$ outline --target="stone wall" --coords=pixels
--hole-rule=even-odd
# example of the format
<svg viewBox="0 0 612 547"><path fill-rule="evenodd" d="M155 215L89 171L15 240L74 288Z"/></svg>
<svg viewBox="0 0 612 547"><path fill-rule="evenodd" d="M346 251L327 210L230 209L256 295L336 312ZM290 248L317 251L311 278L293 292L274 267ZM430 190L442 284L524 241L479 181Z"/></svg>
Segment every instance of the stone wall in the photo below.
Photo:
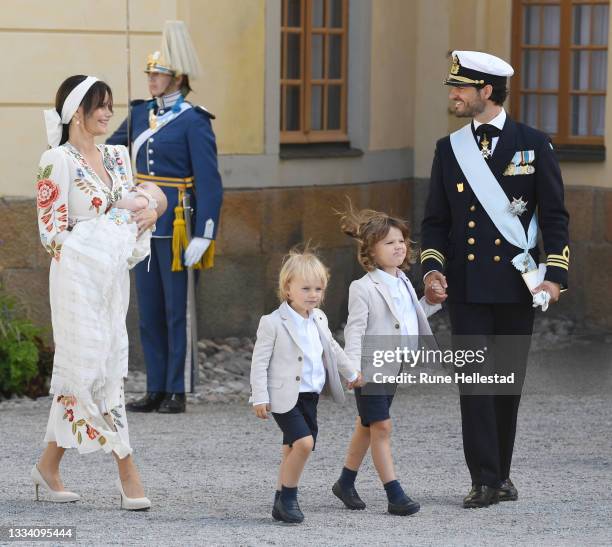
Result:
<svg viewBox="0 0 612 547"><path fill-rule="evenodd" d="M427 180L409 181L403 180L367 184L251 190L227 190L223 207L215 267L202 273L198 288L199 329L201 337L254 336L261 315L272 311L278 304L275 293L278 273L283 255L295 244L308 240L320 245L320 253L332 274L324 308L334 329L346 319L348 284L363 273L355 258L355 243L340 232L334 209L341 209L347 195L356 206L385 210L411 219L415 228L414 239L419 240L418 229L422 215L427 188ZM560 304L552 309L553 314L564 314L578 321L610 329L612 324L612 191L599 188L567 187L566 203L570 213L571 251L570 290L563 294ZM6 289L19 300L32 320L47 329L47 337L51 341L50 314L48 299L48 269L50 260L38 240L34 199L0 199L0 278ZM139 365L142 360L137 326L138 322L135 289L132 298L128 319L133 365ZM411 275L418 285L420 274L417 265Z"/></svg>

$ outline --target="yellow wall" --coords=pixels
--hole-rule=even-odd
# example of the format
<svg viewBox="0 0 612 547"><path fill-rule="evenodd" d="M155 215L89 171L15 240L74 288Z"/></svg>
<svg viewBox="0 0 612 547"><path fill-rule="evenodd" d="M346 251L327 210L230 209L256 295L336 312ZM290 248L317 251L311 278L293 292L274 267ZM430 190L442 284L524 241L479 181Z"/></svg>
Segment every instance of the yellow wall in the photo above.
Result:
<svg viewBox="0 0 612 547"><path fill-rule="evenodd" d="M413 146L413 133L415 101L414 94L416 27L413 1L399 0L372 1L371 35L370 124L370 150L406 148Z"/></svg>
<svg viewBox="0 0 612 547"><path fill-rule="evenodd" d="M265 0L179 0L179 16L185 20L190 27L195 46L198 51L203 69L203 77L192 86L197 91L191 100L203 105L217 116L214 126L220 151L224 154L261 154L264 150L264 89L265 67Z"/></svg>

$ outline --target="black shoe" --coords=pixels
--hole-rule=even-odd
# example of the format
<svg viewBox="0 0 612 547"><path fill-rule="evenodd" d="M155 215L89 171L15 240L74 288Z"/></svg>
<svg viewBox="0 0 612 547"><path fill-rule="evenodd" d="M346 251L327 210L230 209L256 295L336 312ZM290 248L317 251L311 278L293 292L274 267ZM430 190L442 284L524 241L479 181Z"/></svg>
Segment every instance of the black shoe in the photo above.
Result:
<svg viewBox="0 0 612 547"><path fill-rule="evenodd" d="M275 493L275 497L272 512L272 516L274 520L278 521L282 520L278 511L277 507L277 503L280 496L280 494L278 491Z"/></svg>
<svg viewBox="0 0 612 547"><path fill-rule="evenodd" d="M147 392L147 394L142 398L133 402L126 404L126 410L133 412L151 412L157 410L160 406L165 397L166 394L162 392Z"/></svg>
<svg viewBox="0 0 612 547"><path fill-rule="evenodd" d="M518 498L518 491L509 478L503 481L498 491L499 502L506 501L516 501Z"/></svg>
<svg viewBox="0 0 612 547"><path fill-rule="evenodd" d="M275 506L279 520L288 523L300 523L304 520L304 516L296 499L291 500L288 502L284 502L280 496Z"/></svg>
<svg viewBox="0 0 612 547"><path fill-rule="evenodd" d="M485 485L473 485L468 495L463 499L463 508L477 508L488 507L489 505L498 503L499 499L498 493L498 489Z"/></svg>
<svg viewBox="0 0 612 547"><path fill-rule="evenodd" d="M338 480L332 487L332 491L336 497L338 497L345 505L348 509L355 510L363 510L366 508L366 504L362 501L353 485L350 488L346 489L342 487Z"/></svg>
<svg viewBox="0 0 612 547"><path fill-rule="evenodd" d="M168 393L165 397L158 410L159 413L173 414L180 413L184 413L186 409L186 398L184 393Z"/></svg>
<svg viewBox="0 0 612 547"><path fill-rule="evenodd" d="M406 494L404 500L400 503L388 503L388 512L391 514L404 516L411 515L417 513L420 509L420 504L409 497Z"/></svg>

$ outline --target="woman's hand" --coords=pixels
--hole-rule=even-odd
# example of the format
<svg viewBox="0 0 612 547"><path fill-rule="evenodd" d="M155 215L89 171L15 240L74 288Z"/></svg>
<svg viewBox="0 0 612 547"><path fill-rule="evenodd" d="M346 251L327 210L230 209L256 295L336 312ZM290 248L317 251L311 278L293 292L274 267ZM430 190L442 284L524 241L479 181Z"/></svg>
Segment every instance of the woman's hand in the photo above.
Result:
<svg viewBox="0 0 612 547"><path fill-rule="evenodd" d="M268 419L269 417L268 413L270 410L270 404L267 404L263 403L265 404L261 404L255 405L253 406L253 410L256 416L261 419Z"/></svg>
<svg viewBox="0 0 612 547"><path fill-rule="evenodd" d="M156 211L151 209L143 209L131 215L134 222L136 222L138 229L138 237L146 230L154 226L157 220L158 216Z"/></svg>

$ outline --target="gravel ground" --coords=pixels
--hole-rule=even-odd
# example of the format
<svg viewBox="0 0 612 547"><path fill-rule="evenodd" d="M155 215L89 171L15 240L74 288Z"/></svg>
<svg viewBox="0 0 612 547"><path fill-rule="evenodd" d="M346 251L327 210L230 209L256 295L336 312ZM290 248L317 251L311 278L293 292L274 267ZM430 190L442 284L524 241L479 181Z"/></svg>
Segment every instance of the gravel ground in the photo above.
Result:
<svg viewBox="0 0 612 547"><path fill-rule="evenodd" d="M453 386L414 386L400 390L392 408L395 421L394 448L399 478L410 494L422 504L421 512L411 518L386 515L386 498L368 456L356 484L368 508L361 513L345 510L329 491L340 470L356 412L351 397L342 407L323 399L320 404L320 436L300 486L300 502L307 520L299 526L273 523L270 514L280 450L280 436L273 421L259 422L249 412L247 402L191 404L184 416L130 415L130 430L136 458L154 508L148 513L131 513L119 510L119 497L113 485L117 473L111 457L100 452L82 457L70 450L61 466L65 485L82 494L81 502L67 506L33 502L34 490L28 473L40 453L50 400L12 400L0 404L1 449L0 454L0 526L51 525L77 526L78 542L93 545L445 545L612 545L611 440L612 336L577 337L552 351L533 351L520 414L512 477L519 490L520 500L480 510L463 510L460 503L470 484L463 458L458 403Z"/></svg>

